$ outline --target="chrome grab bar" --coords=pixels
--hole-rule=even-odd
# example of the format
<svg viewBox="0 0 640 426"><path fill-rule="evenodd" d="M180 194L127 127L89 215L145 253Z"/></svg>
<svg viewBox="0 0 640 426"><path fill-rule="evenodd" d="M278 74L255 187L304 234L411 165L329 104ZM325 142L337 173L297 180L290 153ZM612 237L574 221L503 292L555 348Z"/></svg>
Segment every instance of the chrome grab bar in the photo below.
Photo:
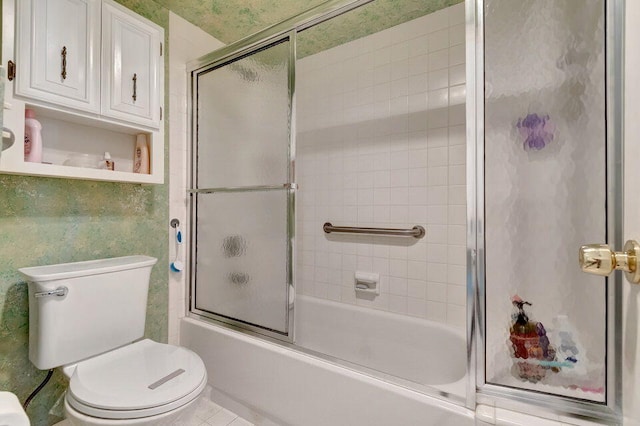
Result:
<svg viewBox="0 0 640 426"><path fill-rule="evenodd" d="M273 185L256 186L238 187L227 187L207 188L187 189L187 193L197 194L201 193L242 192L252 192L272 190L280 190L285 189L294 190L298 189L298 185L295 183L285 183L287 184Z"/></svg>
<svg viewBox="0 0 640 426"><path fill-rule="evenodd" d="M68 288L64 286L61 286L54 290L45 291L39 292L34 293L35 298L52 297L52 296L63 297L67 295L68 293Z"/></svg>
<svg viewBox="0 0 640 426"><path fill-rule="evenodd" d="M424 227L417 225L410 229L382 228L352 227L344 227L334 226L329 222L323 224L323 229L325 233L330 233L334 232L343 233L364 234L375 235L398 236L405 236L409 237L422 238L426 235L426 231Z"/></svg>

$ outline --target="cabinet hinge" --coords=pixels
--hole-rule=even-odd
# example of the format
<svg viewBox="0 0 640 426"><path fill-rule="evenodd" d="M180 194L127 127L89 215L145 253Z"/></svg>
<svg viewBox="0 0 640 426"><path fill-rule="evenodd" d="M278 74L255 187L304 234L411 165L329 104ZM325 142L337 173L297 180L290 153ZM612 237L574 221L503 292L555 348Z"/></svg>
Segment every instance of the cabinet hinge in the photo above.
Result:
<svg viewBox="0 0 640 426"><path fill-rule="evenodd" d="M10 82L11 81L15 78L16 74L16 63L11 60L8 61L7 70L7 78Z"/></svg>
<svg viewBox="0 0 640 426"><path fill-rule="evenodd" d="M163 56L163 44L161 41L160 46L160 56Z"/></svg>
<svg viewBox="0 0 640 426"><path fill-rule="evenodd" d="M160 120L164 119L163 118L163 109L164 108L160 107Z"/></svg>

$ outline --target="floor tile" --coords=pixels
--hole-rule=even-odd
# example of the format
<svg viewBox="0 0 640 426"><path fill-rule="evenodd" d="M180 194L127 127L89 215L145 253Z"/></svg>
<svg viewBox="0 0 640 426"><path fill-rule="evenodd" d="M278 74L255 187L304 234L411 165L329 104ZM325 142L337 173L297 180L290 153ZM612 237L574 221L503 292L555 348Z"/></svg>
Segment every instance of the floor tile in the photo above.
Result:
<svg viewBox="0 0 640 426"><path fill-rule="evenodd" d="M206 421L213 416L222 410L223 408L214 402L204 397L200 397L196 404L197 406L194 415L202 421Z"/></svg>
<svg viewBox="0 0 640 426"><path fill-rule="evenodd" d="M253 426L253 424L246 420L242 418L239 417L229 424L229 426Z"/></svg>
<svg viewBox="0 0 640 426"><path fill-rule="evenodd" d="M208 425L213 426L226 426L239 417L230 411L226 410L227 409L222 409L222 410L207 420Z"/></svg>

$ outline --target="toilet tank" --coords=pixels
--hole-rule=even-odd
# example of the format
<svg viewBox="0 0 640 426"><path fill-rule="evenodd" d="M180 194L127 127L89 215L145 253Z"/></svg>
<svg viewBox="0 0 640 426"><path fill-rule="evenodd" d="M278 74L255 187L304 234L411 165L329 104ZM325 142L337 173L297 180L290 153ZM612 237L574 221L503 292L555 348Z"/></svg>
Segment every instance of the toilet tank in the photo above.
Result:
<svg viewBox="0 0 640 426"><path fill-rule="evenodd" d="M18 269L28 279L29 297L29 358L36 367L44 370L73 363L124 345L140 338L144 335L148 289L151 270L157 259L146 256L128 256L115 258ZM46 292L67 289L64 296L46 294Z"/></svg>

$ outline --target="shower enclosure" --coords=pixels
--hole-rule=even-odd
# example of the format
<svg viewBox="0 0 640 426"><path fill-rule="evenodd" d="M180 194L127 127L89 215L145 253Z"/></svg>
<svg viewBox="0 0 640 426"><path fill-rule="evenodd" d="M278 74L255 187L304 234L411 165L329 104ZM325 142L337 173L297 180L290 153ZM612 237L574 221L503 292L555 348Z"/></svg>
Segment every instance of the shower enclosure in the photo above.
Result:
<svg viewBox="0 0 640 426"><path fill-rule="evenodd" d="M569 413L617 420L619 413L619 348L616 343L620 310L614 280L583 275L575 259L580 244L620 242L620 156L620 1L588 0L577 12L571 0L399 1L331 1L190 63L192 135L190 314L393 383L472 408L479 402L506 407L524 400Z"/></svg>
<svg viewBox="0 0 640 426"><path fill-rule="evenodd" d="M290 313L288 300L293 287L292 273L293 211L295 187L293 169L294 147L291 128L293 110L292 106L294 43L288 35L248 53L242 54L222 64L215 64L200 71L194 81L194 102L197 108L194 151L193 204L196 250L193 257L195 294L193 307L197 312L214 313L221 318L279 337L291 336L293 317Z"/></svg>

